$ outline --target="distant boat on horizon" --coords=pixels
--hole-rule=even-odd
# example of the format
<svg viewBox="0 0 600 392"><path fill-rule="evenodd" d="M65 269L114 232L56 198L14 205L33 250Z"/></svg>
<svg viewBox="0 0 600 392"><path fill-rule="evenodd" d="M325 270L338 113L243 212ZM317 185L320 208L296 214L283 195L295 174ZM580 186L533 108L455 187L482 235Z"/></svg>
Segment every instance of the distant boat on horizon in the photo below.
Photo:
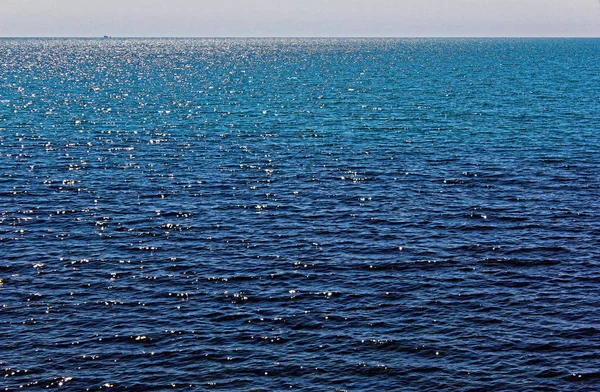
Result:
<svg viewBox="0 0 600 392"><path fill-rule="evenodd" d="M106 39L110 39L111 37L112 36L104 35L103 38Z"/></svg>

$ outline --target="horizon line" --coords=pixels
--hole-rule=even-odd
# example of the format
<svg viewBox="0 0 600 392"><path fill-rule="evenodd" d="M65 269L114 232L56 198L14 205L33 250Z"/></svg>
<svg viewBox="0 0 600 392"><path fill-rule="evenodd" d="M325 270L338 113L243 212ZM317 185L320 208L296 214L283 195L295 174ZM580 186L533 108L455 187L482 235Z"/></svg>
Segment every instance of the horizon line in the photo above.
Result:
<svg viewBox="0 0 600 392"><path fill-rule="evenodd" d="M40 36L6 36L0 35L0 39L104 39L290 39L294 38L299 39L361 39L369 38L374 39L401 39L420 38L443 39L469 38L478 39L492 38L509 39L513 38L518 39L528 38L539 39L547 38L552 39L577 38L585 38L598 39L600 36L584 35L565 35L561 36L545 35L524 35L520 36L498 35L457 35L453 36L421 35L391 36L378 35L350 36L334 35L328 36L324 35L306 36L296 36L292 35L288 36L283 35L279 36L272 35L242 36L230 36L226 35L204 36L134 36L120 35L116 36L106 35L84 35L80 36L74 35Z"/></svg>

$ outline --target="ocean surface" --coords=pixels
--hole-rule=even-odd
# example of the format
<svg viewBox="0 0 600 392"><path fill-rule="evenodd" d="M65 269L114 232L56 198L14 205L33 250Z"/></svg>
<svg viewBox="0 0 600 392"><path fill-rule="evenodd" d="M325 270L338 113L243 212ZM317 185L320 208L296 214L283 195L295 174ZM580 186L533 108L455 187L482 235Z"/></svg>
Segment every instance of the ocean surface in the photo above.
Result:
<svg viewBox="0 0 600 392"><path fill-rule="evenodd" d="M2 390L183 390L206 391L600 391L600 39L0 39L0 385Z"/></svg>

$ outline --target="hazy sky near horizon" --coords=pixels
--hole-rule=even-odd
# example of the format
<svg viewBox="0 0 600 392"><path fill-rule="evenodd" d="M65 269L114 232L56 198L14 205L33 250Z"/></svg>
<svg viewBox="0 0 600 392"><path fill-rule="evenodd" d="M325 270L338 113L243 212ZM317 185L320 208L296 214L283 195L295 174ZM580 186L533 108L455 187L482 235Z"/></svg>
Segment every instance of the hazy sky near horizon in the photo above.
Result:
<svg viewBox="0 0 600 392"><path fill-rule="evenodd" d="M596 0L216 0L0 0L0 37L35 36L73 36L90 37L106 35L117 36L189 37L216 36L441 36L587 36L600 37L600 2Z"/></svg>

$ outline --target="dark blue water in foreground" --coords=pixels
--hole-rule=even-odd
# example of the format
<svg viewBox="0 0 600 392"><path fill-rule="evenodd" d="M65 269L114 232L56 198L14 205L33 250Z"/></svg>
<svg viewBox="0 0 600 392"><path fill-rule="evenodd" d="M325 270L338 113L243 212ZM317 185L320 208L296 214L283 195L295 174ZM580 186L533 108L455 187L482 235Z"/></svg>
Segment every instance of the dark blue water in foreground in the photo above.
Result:
<svg viewBox="0 0 600 392"><path fill-rule="evenodd" d="M600 40L479 40L269 40L2 40L0 46L0 384L6 390L59 388L70 390L130 389L363 391L591 391L600 389Z"/></svg>

